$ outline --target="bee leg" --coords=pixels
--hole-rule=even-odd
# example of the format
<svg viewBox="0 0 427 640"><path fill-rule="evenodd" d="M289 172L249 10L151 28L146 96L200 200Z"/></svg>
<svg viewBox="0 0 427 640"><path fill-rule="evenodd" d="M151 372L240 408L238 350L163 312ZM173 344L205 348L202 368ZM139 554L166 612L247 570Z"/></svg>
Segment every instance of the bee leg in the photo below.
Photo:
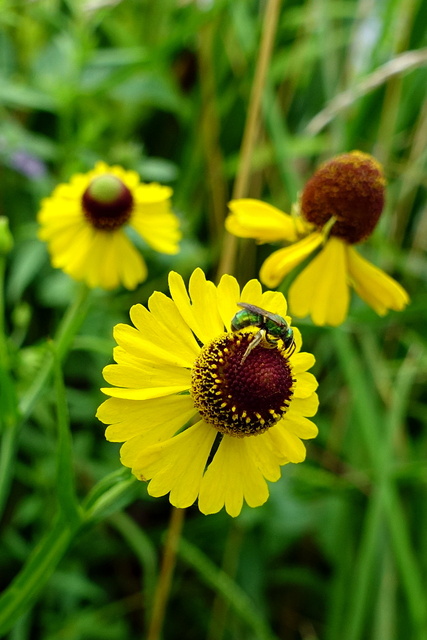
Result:
<svg viewBox="0 0 427 640"><path fill-rule="evenodd" d="M258 346L264 339L266 333L264 329L260 329L253 339L249 344L241 360L242 365L252 350Z"/></svg>
<svg viewBox="0 0 427 640"><path fill-rule="evenodd" d="M294 353L296 348L296 344L294 340L293 340L289 348L288 349L288 353L289 357Z"/></svg>

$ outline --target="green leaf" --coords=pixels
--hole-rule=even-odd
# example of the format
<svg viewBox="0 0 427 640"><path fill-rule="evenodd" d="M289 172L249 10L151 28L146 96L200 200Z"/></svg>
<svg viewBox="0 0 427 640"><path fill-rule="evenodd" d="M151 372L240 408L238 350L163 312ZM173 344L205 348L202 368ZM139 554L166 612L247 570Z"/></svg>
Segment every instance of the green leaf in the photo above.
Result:
<svg viewBox="0 0 427 640"><path fill-rule="evenodd" d="M29 608L47 582L65 553L76 532L76 528L72 527L61 519L57 519L52 527L36 547L21 571L0 597L0 635L6 634Z"/></svg>

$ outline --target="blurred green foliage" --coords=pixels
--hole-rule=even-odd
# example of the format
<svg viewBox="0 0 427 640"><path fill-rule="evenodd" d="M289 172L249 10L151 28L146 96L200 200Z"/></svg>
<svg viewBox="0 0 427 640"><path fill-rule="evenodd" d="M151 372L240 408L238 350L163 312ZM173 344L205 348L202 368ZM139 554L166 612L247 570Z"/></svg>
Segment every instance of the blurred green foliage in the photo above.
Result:
<svg viewBox="0 0 427 640"><path fill-rule="evenodd" d="M236 171L262 26L263 1L251 0L176 1L167 0L2 0L0 8L0 119L1 215L8 216L15 243L7 264L5 292L7 355L0 368L0 394L3 440L0 462L15 445L17 461L1 475L8 488L1 525L0 586L5 588L37 549L20 585L23 603L7 636L11 640L111 640L144 637L162 541L171 508L166 499L153 500L119 463L118 446L106 442L94 414L101 401L102 367L112 360L112 326L127 319L130 305L146 301L152 290L166 290L166 273L173 268L185 277L199 265L213 278L221 247L223 222ZM164 629L164 638L227 640L274 638L294 640L423 639L426 631L427 527L427 416L426 405L427 219L426 215L427 85L427 3L419 1L295 0L282 5L275 47L264 93L259 140L253 156L253 173L249 196L263 198L288 212L304 182L322 159L356 148L372 153L383 163L389 181L387 207L378 228L363 252L395 277L409 290L412 301L406 311L381 318L356 299L349 319L341 329L323 329L299 322L307 349L317 355L316 374L320 382L319 438L309 444L307 462L285 470L265 507L245 510L235 522L223 513L205 518L193 507L188 513ZM40 199L73 173L90 170L98 159L137 170L143 178L173 185L174 207L182 222L184 241L179 256L161 256L144 248L150 278L134 292L93 292L88 312L69 354L21 429L18 442L8 441L8 425L16 419L17 395L25 394L51 354L46 345L75 294L75 284L50 266L46 250L36 238L36 216ZM241 282L255 276L270 247L241 242L236 274ZM83 507L86 523L77 530L72 521ZM72 429L72 443L66 433L67 411ZM58 508L69 515L66 523L57 519Z"/></svg>

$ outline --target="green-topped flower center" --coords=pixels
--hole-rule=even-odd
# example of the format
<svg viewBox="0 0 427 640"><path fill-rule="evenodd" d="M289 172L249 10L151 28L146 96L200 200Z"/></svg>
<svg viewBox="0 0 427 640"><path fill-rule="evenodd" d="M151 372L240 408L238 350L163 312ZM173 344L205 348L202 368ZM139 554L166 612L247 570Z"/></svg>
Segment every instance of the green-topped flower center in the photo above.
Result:
<svg viewBox="0 0 427 640"><path fill-rule="evenodd" d="M301 212L304 218L319 228L323 228L331 218L335 218L330 234L341 238L351 244L359 242L371 234L378 221L384 206L385 179L380 165L371 155L356 151L337 156L321 166L306 184L301 197Z"/></svg>
<svg viewBox="0 0 427 640"><path fill-rule="evenodd" d="M120 179L113 175L109 174L104 174L94 178L87 188L82 197L82 204L85 215L88 220L95 228L103 230L112 231L120 227L128 221L132 211L133 201L133 197L129 189Z"/></svg>
<svg viewBox="0 0 427 640"><path fill-rule="evenodd" d="M293 394L294 381L291 367L285 353L279 348L266 348L260 345L253 349L242 363L242 359L255 334L249 332L240 331L223 335L203 348L192 369L192 394L195 405L204 420L222 433L237 437L261 434L279 421L287 410Z"/></svg>

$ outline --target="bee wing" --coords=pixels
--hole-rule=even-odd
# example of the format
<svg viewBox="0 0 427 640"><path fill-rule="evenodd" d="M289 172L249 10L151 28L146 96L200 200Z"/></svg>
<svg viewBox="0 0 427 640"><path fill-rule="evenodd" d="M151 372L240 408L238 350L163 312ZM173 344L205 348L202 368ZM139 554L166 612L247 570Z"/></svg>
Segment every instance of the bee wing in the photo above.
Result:
<svg viewBox="0 0 427 640"><path fill-rule="evenodd" d="M247 303L239 302L237 305L244 308L265 318L267 318L279 326L288 326L286 321L280 316L272 313L255 305Z"/></svg>

